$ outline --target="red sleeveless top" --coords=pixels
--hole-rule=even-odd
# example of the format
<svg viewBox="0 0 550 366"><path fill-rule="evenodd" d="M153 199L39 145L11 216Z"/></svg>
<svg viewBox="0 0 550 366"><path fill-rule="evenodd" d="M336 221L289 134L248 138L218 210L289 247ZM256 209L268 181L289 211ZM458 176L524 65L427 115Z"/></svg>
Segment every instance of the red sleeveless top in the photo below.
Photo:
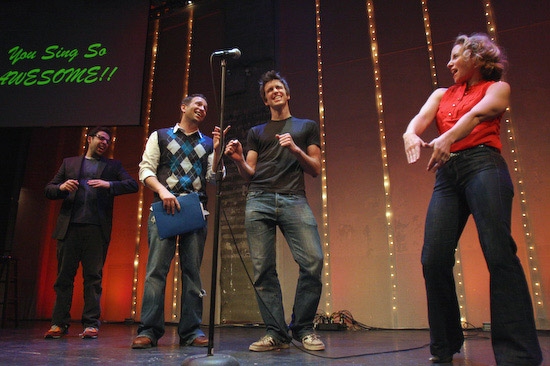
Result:
<svg viewBox="0 0 550 366"><path fill-rule="evenodd" d="M437 127L440 135L452 128L461 117L475 106L485 95L487 88L496 81L483 81L474 85L466 92L466 84L455 84L447 89L440 102L436 116ZM493 119L481 122L472 130L468 136L452 144L450 151L454 152L474 147L482 144L493 147L501 151L502 145L500 138L500 124L503 113Z"/></svg>

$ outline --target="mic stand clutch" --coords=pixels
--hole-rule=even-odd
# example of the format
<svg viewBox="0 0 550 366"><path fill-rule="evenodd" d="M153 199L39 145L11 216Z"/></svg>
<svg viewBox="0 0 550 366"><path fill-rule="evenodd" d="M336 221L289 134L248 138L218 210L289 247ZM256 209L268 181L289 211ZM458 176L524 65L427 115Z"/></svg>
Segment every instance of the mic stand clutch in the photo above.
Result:
<svg viewBox="0 0 550 366"><path fill-rule="evenodd" d="M238 361L230 355L213 355L214 335L215 327L216 291L218 259L219 237L221 202L221 188L223 177L223 150L225 145L224 126L225 83L226 73L226 60L222 58L221 63L220 109L220 154L218 162L214 162L216 171L216 195L214 221L214 227L213 254L212 267L210 312L209 325L209 339L207 355L197 355L188 357L181 365L239 365Z"/></svg>

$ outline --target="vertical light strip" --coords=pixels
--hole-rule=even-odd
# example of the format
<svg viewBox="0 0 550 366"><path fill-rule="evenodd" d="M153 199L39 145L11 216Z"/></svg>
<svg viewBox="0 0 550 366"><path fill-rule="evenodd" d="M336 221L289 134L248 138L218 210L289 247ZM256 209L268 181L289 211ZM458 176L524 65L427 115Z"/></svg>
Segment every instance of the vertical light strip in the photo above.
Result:
<svg viewBox="0 0 550 366"><path fill-rule="evenodd" d="M458 301L460 312L462 327L466 328L468 324L467 307L465 288L463 276L463 271L461 263L461 255L460 248L455 249L455 264L454 269L455 277L455 285Z"/></svg>
<svg viewBox="0 0 550 366"><path fill-rule="evenodd" d="M439 87L436 67L435 63L435 59L433 49L433 44L431 34L431 29L429 13L428 7L427 0L421 0L425 32L429 61L431 73L432 85L434 90Z"/></svg>
<svg viewBox="0 0 550 366"><path fill-rule="evenodd" d="M328 216L328 204L326 164L326 146L324 102L323 92L322 59L321 25L320 10L320 0L316 0L316 31L317 53L318 86L319 108L320 132L321 155L322 207L322 226L321 235L324 255L323 278L324 304L325 311L327 316L332 314L332 296L331 285L330 256Z"/></svg>
<svg viewBox="0 0 550 366"><path fill-rule="evenodd" d="M464 326L468 323L467 318L467 306L463 276L463 270L461 264L461 259L460 246L455 251L455 262L454 271L456 279L455 285L461 317L461 322ZM433 48L433 43L431 35L431 29L428 5L428 0L421 0L423 18L430 68L431 72L432 86L434 90L439 87L437 72Z"/></svg>
<svg viewBox="0 0 550 366"><path fill-rule="evenodd" d="M194 13L194 7L191 5L188 6L189 9L188 28L186 49L185 70L183 85L183 94L184 96L188 95L189 91L189 81L191 62L191 56L193 35Z"/></svg>
<svg viewBox="0 0 550 366"><path fill-rule="evenodd" d="M112 136L111 135L111 140L109 152L108 158L114 158L114 154L116 149L117 135L117 127L115 126L111 127L110 128Z"/></svg>
<svg viewBox="0 0 550 366"><path fill-rule="evenodd" d="M539 324L548 324L544 302L543 290L535 239L531 221L529 213L530 213L524 181L523 170L521 166L520 152L517 143L514 126L511 115L511 110L509 106L505 115L505 121L508 143L512 160L512 164L516 179L516 184L519 191L519 195L523 229L525 238L527 253L528 267L533 295L535 318ZM497 37L496 32L496 24L492 7L490 0L483 1L485 11L487 31L490 37L495 41Z"/></svg>
<svg viewBox="0 0 550 366"><path fill-rule="evenodd" d="M79 150L79 155L83 155L85 153L86 149L87 135L88 131L88 127L83 127L81 131L80 145Z"/></svg>
<svg viewBox="0 0 550 366"><path fill-rule="evenodd" d="M179 236L177 239L174 264L173 277L172 304L172 311L171 318L173 322L178 322L180 317L180 309L181 305L179 301L181 294L181 288L179 284L180 282L181 272L179 258ZM182 96L187 96L189 91L188 89L191 60L193 30L194 8L193 4L189 2L187 7L188 11L187 38L186 36L185 65L185 74L183 78L183 91Z"/></svg>
<svg viewBox="0 0 550 366"><path fill-rule="evenodd" d="M376 105L378 113L378 126L383 172L385 199L385 209L388 251L389 261L390 288L391 297L392 323L394 328L398 326L397 277L394 239L393 218L393 213L391 201L391 192L387 154L385 125L380 73L378 48L373 1L367 0L366 5L369 25L371 52L375 85L376 101Z"/></svg>
<svg viewBox="0 0 550 366"><path fill-rule="evenodd" d="M142 150L144 150L149 134L149 130L151 117L152 97L158 47L159 33L159 26L160 20L157 18L152 21L153 31L151 54L151 59L149 73L149 78L146 91L147 95L144 120L145 120L143 131L144 140ZM134 267L132 291L131 314L131 319L135 319L137 304L137 290L139 262L140 259L139 254L141 235L143 212L144 185L140 184L138 194L138 205L136 223L135 252L134 257Z"/></svg>

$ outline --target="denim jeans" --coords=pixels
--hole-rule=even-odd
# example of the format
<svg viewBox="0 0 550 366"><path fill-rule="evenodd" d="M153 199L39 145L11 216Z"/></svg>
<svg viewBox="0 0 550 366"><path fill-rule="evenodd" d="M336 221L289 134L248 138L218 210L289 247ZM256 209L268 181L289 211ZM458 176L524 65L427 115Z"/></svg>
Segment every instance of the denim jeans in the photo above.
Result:
<svg viewBox="0 0 550 366"><path fill-rule="evenodd" d="M288 327L292 332L292 336L300 341L303 336L313 332L313 322L320 299L322 289L321 274L323 263L323 255L316 221L305 196L301 195L291 195L263 192L249 192L246 205L245 224L250 252L254 270L254 285L261 315L266 327L266 333L283 342L288 342L292 340L288 332ZM276 268L276 229L278 225L288 244L294 259L299 267L299 276L294 301L291 325L287 327L284 314L281 289Z"/></svg>
<svg viewBox="0 0 550 366"><path fill-rule="evenodd" d="M165 330L164 311L166 280L176 248L176 237L160 239L153 214L149 213L148 230L149 250L141 315L141 323L138 329L138 336L147 336L156 345L159 338L163 337ZM180 304L181 308L178 329L181 344L190 344L196 337L204 335L200 327L202 320L203 295L200 274L200 268L203 256L207 230L206 228L185 234L179 236L179 251L181 274L181 295Z"/></svg>
<svg viewBox="0 0 550 366"><path fill-rule="evenodd" d="M64 240L58 240L57 245L58 275L53 287L56 293L56 299L52 316L52 325L69 326L71 318L70 313L72 302L74 286L74 281L80 262L82 265L84 304L81 320L83 327L100 327L100 300L102 292L102 270L106 257L109 243L105 242L100 225L76 224L70 224Z"/></svg>
<svg viewBox="0 0 550 366"><path fill-rule="evenodd" d="M460 314L453 275L454 253L468 218L472 213L477 229L480 243L490 275L491 336L495 358L498 365L539 365L542 357L535 326L532 304L524 272L516 254L517 248L511 234L511 215L513 195L513 187L506 163L500 153L490 148L481 146L459 152L437 171L435 184L426 219L424 244L421 258L428 302L428 313L431 341L431 354L439 356L447 356L459 351L464 339L461 326Z"/></svg>

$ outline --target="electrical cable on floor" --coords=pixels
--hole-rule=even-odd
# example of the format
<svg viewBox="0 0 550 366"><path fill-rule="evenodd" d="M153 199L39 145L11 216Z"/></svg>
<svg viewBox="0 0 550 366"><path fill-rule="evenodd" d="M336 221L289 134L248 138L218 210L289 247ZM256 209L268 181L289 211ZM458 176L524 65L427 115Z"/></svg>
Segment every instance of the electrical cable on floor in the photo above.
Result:
<svg viewBox="0 0 550 366"><path fill-rule="evenodd" d="M462 325L465 340L466 339L490 339L490 337L481 334L484 332L481 327L477 327L474 325L468 322L464 322Z"/></svg>
<svg viewBox="0 0 550 366"><path fill-rule="evenodd" d="M418 350L429 347L429 343L419 346L407 348L390 350L385 351L371 352L350 355L340 356L325 356L316 352L309 351L302 347L295 345L293 340L293 344L295 347L303 352L316 357L324 359L336 360L354 358L369 356L381 355L386 354L391 354Z"/></svg>

